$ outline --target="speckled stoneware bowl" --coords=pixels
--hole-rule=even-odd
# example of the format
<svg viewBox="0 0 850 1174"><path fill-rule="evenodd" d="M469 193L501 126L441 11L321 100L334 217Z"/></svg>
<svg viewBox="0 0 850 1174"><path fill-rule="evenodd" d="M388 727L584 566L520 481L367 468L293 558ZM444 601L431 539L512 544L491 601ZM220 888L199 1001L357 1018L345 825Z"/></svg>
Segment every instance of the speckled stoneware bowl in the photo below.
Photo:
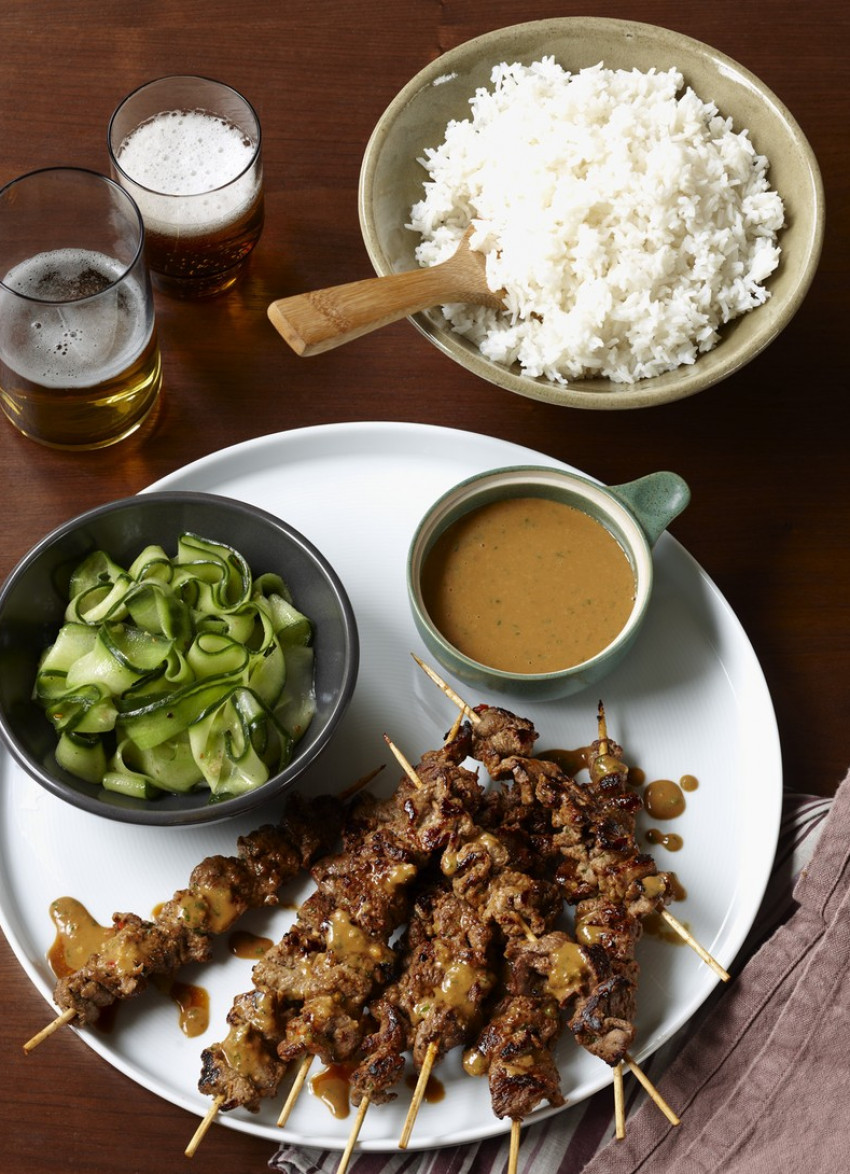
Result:
<svg viewBox="0 0 850 1174"><path fill-rule="evenodd" d="M572 381L565 387L486 360L474 345L452 331L438 308L414 316L411 320L441 351L482 378L520 395L564 406L593 409L640 408L691 396L729 377L760 353L790 323L810 285L820 257L824 218L823 188L817 160L799 125L777 96L746 68L711 47L673 31L651 25L597 17L567 17L536 21L496 30L457 46L430 63L406 85L382 115L366 148L360 176L359 211L362 234L374 269L381 275L414 268L418 234L406 228L412 205L422 198L426 172L417 161L425 149L442 143L449 120L469 117L469 100L477 87L489 87L491 67L503 61L526 63L550 54L570 72L602 62L606 68L680 68L685 80L704 101L714 101L736 131L747 128L757 151L770 159L769 181L785 202L787 224L780 236L781 266L765 283L772 294L766 303L723 328L721 343L690 366L632 384L616 384L606 379Z"/></svg>
<svg viewBox="0 0 850 1174"><path fill-rule="evenodd" d="M573 472L546 467L516 466L488 471L465 480L440 497L422 519L412 539L407 561L407 588L415 625L431 656L454 675L489 692L509 693L527 700L549 700L567 696L598 682L621 662L633 645L645 617L653 587L652 547L671 521L688 506L691 491L681 477L672 472L660 471L620 486L604 487ZM624 550L635 577L635 599L629 618L617 637L596 656L573 667L556 672L525 674L502 671L473 660L448 642L427 611L422 590L423 569L428 556L442 533L463 515L495 501L536 496L562 502L585 513L605 527Z"/></svg>
<svg viewBox="0 0 850 1174"><path fill-rule="evenodd" d="M359 663L359 642L355 618L346 591L333 568L307 538L278 518L247 504L217 495L185 492L150 492L101 506L65 523L42 539L13 570L0 591L0 733L16 761L51 794L90 813L129 823L168 826L214 822L238 815L265 801L282 796L321 753L334 734L353 694ZM43 711L31 698L39 657L56 636L64 616L70 572L91 552L101 548L126 567L148 544L158 544L173 555L179 535L187 531L230 546L243 555L254 574L277 572L287 582L296 604L314 624L316 713L287 767L254 790L210 804L209 790L164 795L150 802L126 797L82 781L59 767L55 759L56 736Z"/></svg>

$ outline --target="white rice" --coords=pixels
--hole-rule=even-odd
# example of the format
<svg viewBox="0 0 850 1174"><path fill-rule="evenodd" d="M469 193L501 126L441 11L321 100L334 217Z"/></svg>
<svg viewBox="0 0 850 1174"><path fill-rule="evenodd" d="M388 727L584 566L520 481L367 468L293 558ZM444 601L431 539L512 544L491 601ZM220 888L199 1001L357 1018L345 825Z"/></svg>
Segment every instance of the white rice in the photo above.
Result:
<svg viewBox="0 0 850 1174"><path fill-rule="evenodd" d="M767 185L767 158L757 155L746 130L735 131L714 105L685 88L679 71L607 70L600 64L572 75L547 56L530 66L502 63L491 72L492 90L479 89L470 101L471 118L449 122L443 143L418 160L428 172L424 199L412 206L410 227L423 236L415 254L420 265L430 266L450 256L471 221L476 226L471 245L486 254L488 286L506 291L505 312L462 304L443 307L454 329L474 341L487 358L557 382L600 376L626 384L691 363L719 341L718 327L766 301L769 295L763 284L779 263L777 235L785 220L781 197Z"/></svg>

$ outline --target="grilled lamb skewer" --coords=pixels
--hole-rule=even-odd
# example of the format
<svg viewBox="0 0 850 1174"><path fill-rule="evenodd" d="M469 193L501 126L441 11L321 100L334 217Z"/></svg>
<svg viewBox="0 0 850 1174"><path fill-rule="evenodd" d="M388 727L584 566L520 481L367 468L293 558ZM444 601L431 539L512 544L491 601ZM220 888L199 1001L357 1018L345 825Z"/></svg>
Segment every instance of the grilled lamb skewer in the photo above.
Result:
<svg viewBox="0 0 850 1174"><path fill-rule="evenodd" d="M388 800L362 799L346 822L341 853L319 860L311 871L318 888L299 909L294 926L253 968L254 992L238 997L228 1018L232 1029L225 1040L204 1051L199 1088L226 1110L239 1106L255 1110L262 1098L273 1094L288 1063L301 1056L319 1055L325 1062L345 1060L356 1052L366 1028L363 1009L392 976L396 955L387 943L407 917L412 882L432 854L445 846L450 835L470 823L481 794L476 775L459 765L469 752L469 727L464 725L454 739L439 750L425 754L418 768L418 786L405 777ZM246 1007L249 1013L247 1025L242 1016ZM262 1015L252 1013L259 1002Z"/></svg>
<svg viewBox="0 0 850 1174"><path fill-rule="evenodd" d="M567 900L576 906L576 939L603 952L608 962L608 974L577 1000L569 1025L578 1043L613 1067L622 1061L634 1039L638 968L634 955L643 916L662 907L672 897L672 877L658 871L652 857L639 852L636 844L634 815L641 798L624 787L627 773L620 748L608 741L596 743L589 759L593 782L590 787L578 784L553 763L514 752L514 748L527 751L533 743L531 723L505 711L481 706L475 711L481 716L473 731L474 752L494 778L512 778L513 786L503 794L501 818L506 820L513 803L512 818L523 824L535 812L536 841L551 862L561 856L554 872ZM538 804L549 814L549 828L540 824Z"/></svg>
<svg viewBox="0 0 850 1174"><path fill-rule="evenodd" d="M519 935L548 931L560 916L563 902L556 884L532 873L533 854L523 832L504 843L497 828L491 831L470 821L453 830L438 862L444 879L414 905L401 976L370 1009L380 1026L364 1043L364 1058L351 1077L351 1099L355 1105L392 1099L390 1090L404 1069L403 1051L410 1049L420 1076L399 1146L404 1148L413 1125L423 1084L433 1063L453 1047L470 1041L482 1019L483 1002L497 981L487 954L495 947L504 953L505 942ZM554 1067L549 1089L558 1104L558 1073ZM485 795L479 803L479 817L489 801ZM555 1037L550 1024L547 1038Z"/></svg>
<svg viewBox="0 0 850 1174"><path fill-rule="evenodd" d="M280 887L331 847L341 828L344 808L342 802L328 795L309 801L296 796L289 803L280 824L264 826L238 839L238 856L209 856L193 869L187 888L177 891L152 920L145 920L132 913L116 913L113 918L114 931L101 951L88 959L84 966L57 981L53 997L66 1022L74 1017L81 1023L94 1023L106 1005L140 995L154 975L172 975L181 965L210 959L213 937L227 931L246 909L276 904Z"/></svg>
<svg viewBox="0 0 850 1174"><path fill-rule="evenodd" d="M480 920L472 905L455 895L443 881L425 887L414 902L406 934L399 978L369 1007L378 1027L362 1044L363 1059L350 1077L350 1099L357 1107L366 1095L374 1104L392 1100L396 1095L390 1091L405 1069L404 1052L411 1051L415 1067L421 1071L427 1059L428 1067L453 1047L467 1042L481 1025L484 1005L497 981L495 969L495 934L492 926Z"/></svg>

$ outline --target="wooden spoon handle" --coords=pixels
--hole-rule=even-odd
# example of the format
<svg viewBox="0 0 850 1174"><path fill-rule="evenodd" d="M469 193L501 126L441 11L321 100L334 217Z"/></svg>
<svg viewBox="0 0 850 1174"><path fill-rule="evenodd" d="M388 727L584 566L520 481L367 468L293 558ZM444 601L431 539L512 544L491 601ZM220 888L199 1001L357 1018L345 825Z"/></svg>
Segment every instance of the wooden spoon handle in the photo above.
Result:
<svg viewBox="0 0 850 1174"><path fill-rule="evenodd" d="M297 354L307 356L325 351L420 310L452 300L456 294L440 265L401 273L367 279L292 296L274 301L268 308L268 316L273 325Z"/></svg>

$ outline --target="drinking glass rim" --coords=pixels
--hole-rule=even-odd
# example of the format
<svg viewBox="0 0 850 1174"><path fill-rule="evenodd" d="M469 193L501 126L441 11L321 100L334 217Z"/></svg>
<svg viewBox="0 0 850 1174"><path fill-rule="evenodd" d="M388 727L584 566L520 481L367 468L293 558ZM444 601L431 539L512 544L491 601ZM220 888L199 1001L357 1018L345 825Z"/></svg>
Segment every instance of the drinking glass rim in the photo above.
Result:
<svg viewBox="0 0 850 1174"><path fill-rule="evenodd" d="M135 200L122 186L109 177L93 169L69 165L59 165L39 168L21 175L0 187L0 202L14 186L40 175L65 173L89 176L99 180L119 194L135 215L138 231L138 243L132 259L125 264L121 272L112 280L95 293L73 298L53 299L37 297L14 288L6 283L3 276L0 276L0 287L15 297L41 305L56 306L76 304L95 299L121 284L138 264L144 254L145 240L144 222Z"/></svg>
<svg viewBox="0 0 850 1174"><path fill-rule="evenodd" d="M228 188L243 177L255 165L260 154L262 139L262 129L258 113L249 99L233 86L209 76L196 74L167 74L140 84L122 98L110 117L107 129L107 147L110 161L118 172L136 187L145 192L166 199L190 200L205 197ZM244 103L253 118L256 128L256 141L250 159L239 172L226 182L197 193L168 193L149 187L135 178L121 166L112 143L112 129L116 118L124 106L135 96L148 88L162 83L181 80L186 81L202 81L229 91ZM190 112L214 113L202 106L194 106ZM131 134L144 123L138 123ZM129 136L125 135L122 142Z"/></svg>

